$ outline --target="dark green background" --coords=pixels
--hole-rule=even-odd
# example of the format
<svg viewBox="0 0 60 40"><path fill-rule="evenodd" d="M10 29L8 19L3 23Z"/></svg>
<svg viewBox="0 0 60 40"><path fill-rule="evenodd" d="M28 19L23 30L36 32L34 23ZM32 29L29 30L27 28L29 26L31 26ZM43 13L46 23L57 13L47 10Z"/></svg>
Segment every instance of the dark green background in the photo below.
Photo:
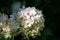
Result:
<svg viewBox="0 0 60 40"><path fill-rule="evenodd" d="M27 6L25 7L33 7L34 6L38 9L42 10L44 15L45 21L45 28L44 28L42 32L41 30L41 36L39 38L38 36L34 39L30 38L30 40L60 40L60 14L59 16L60 12L60 0L0 0L0 12L3 13L10 15L11 13L11 9L10 11L11 4L17 1L19 1L24 4ZM21 38L21 36L19 35L15 37L15 40L20 40ZM22 2L25 1L27 3Z"/></svg>

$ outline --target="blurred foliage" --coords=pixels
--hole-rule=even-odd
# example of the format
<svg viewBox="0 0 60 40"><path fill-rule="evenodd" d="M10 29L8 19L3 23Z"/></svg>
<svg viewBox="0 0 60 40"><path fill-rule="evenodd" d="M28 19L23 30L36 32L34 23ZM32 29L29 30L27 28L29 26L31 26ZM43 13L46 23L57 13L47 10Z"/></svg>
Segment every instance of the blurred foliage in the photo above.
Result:
<svg viewBox="0 0 60 40"><path fill-rule="evenodd" d="M60 0L4 0L0 0L0 12L4 13L3 12L6 14L10 15L9 14L12 12L10 10L11 4L15 2L16 1L21 1L19 2L23 3L23 1L25 1L26 8L27 7L33 7L34 6L38 9L42 10L45 18L45 28L44 28L42 32L41 30L41 36L38 37L38 35L35 39L31 38L29 39L32 40L60 40L60 24L59 26L60 22L60 14L59 16L60 12L60 5L59 7L60 3ZM15 40L20 40L21 39L21 35L19 35L15 37ZM1 39L0 38L0 40L1 40ZM3 40L3 39L2 38L2 40Z"/></svg>

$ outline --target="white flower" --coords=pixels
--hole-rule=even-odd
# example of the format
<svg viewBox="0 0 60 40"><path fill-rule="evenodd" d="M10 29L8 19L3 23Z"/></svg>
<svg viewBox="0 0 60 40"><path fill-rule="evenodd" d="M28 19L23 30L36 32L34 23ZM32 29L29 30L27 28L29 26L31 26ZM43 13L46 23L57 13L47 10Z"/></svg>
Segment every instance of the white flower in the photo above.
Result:
<svg viewBox="0 0 60 40"><path fill-rule="evenodd" d="M39 22L40 18L42 15L37 15L34 17L35 19L36 20Z"/></svg>
<svg viewBox="0 0 60 40"><path fill-rule="evenodd" d="M35 7L29 8L31 7L29 7L24 10L24 11L30 15L35 15L36 14L36 10Z"/></svg>
<svg viewBox="0 0 60 40"><path fill-rule="evenodd" d="M9 27L9 24L8 26L2 27L3 32L2 30L4 36L6 37L4 38L9 38L7 37L11 38L10 31L11 31Z"/></svg>
<svg viewBox="0 0 60 40"><path fill-rule="evenodd" d="M34 21L34 17L30 17L32 18L30 19Z"/></svg>
<svg viewBox="0 0 60 40"><path fill-rule="evenodd" d="M1 28L4 30L2 31L9 32L10 32L10 30L9 26Z"/></svg>
<svg viewBox="0 0 60 40"><path fill-rule="evenodd" d="M35 21L37 25L34 26L39 26L38 25L37 22L41 22L42 24L40 25L44 25L43 22L44 24L44 20L41 9L40 11L36 9L34 8L36 7L29 7L24 9L23 8L20 12L19 10L17 14L17 19L21 21L21 23L20 24L24 27L22 28L26 28L25 29L30 27L31 28L31 27L34 23ZM36 27L35 31L36 35L37 34L40 28L41 27ZM19 19L23 18L22 19L22 20ZM30 31L32 32L33 32L33 31ZM32 30L34 29L31 29ZM33 33L33 34L34 34L35 33ZM34 28L35 28L35 27L34 27Z"/></svg>
<svg viewBox="0 0 60 40"><path fill-rule="evenodd" d="M9 38L7 37L11 38L11 35L8 33L7 32L4 36L6 37L4 38Z"/></svg>
<svg viewBox="0 0 60 40"><path fill-rule="evenodd" d="M33 20L29 19L28 21L27 19L24 25L24 28L31 27L31 25L35 22Z"/></svg>

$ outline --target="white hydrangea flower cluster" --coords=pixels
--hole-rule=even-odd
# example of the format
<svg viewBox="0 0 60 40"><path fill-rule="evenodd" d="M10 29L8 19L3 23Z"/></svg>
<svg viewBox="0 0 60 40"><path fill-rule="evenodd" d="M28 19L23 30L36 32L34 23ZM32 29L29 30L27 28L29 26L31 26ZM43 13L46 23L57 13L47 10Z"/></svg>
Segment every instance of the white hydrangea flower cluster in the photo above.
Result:
<svg viewBox="0 0 60 40"><path fill-rule="evenodd" d="M10 37L10 39L12 35L15 36L17 34L24 34L21 36L27 37L25 38L34 37L37 35L39 35L41 30L43 29L44 25L44 20L45 22L41 9L40 11L38 10L34 7L30 7L23 9L19 9L17 13L13 13L12 16L11 14L9 19L8 16L4 14L0 14L0 33L4 35L6 39L7 38ZM2 31L1 32L1 30L2 30Z"/></svg>
<svg viewBox="0 0 60 40"><path fill-rule="evenodd" d="M27 8L26 8L20 11L18 11L16 18L17 20L21 25L24 31L22 33L24 32L25 36L28 37L30 36L35 37L35 35L40 35L40 33L39 33L42 29L44 26L44 20L45 22L41 9L40 11L36 9L34 8L36 7L29 7Z"/></svg>
<svg viewBox="0 0 60 40"><path fill-rule="evenodd" d="M6 38L11 37L10 34L10 30L9 25L5 25L7 24L8 16L4 14L1 14L0 12L0 33L4 35L5 37Z"/></svg>
<svg viewBox="0 0 60 40"><path fill-rule="evenodd" d="M11 38L12 35L15 35L15 33L13 34L12 32L16 32L19 27L19 24L14 21L13 22L10 18L9 19L7 15L3 14L0 13L0 34L4 36L6 38Z"/></svg>

